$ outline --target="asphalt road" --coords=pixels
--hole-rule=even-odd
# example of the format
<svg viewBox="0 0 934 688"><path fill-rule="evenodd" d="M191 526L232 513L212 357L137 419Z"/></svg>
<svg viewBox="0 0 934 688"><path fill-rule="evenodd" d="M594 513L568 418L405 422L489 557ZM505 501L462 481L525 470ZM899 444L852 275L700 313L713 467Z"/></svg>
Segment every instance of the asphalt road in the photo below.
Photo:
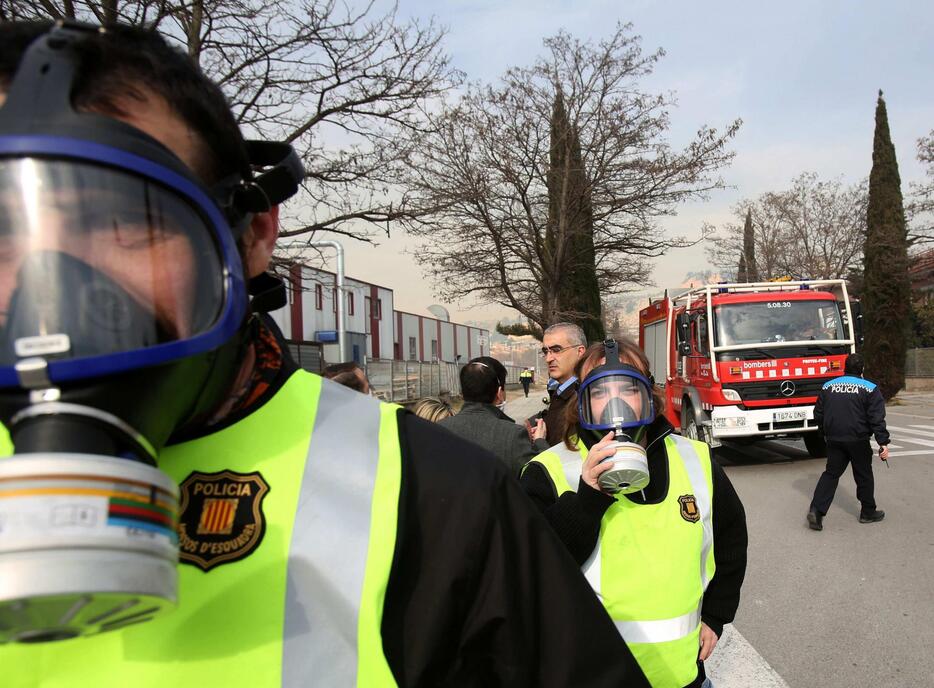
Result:
<svg viewBox="0 0 934 688"><path fill-rule="evenodd" d="M858 524L859 505L850 469L844 474L821 532L809 530L804 516L825 460L808 456L802 441L771 441L723 447L715 452L745 504L750 538L748 566L741 604L734 625L735 641L724 636L724 656L733 651L738 657L716 675L718 688L754 688L781 683L750 678L755 672L742 673L744 666L765 664L792 688L850 688L857 685L878 688L934 687L934 429L934 395L902 395L900 405L886 408L893 444L889 468L875 458L876 501L887 517L876 524ZM541 408L541 391L525 399L519 391L518 398L511 394L506 412L519 421Z"/></svg>
<svg viewBox="0 0 934 688"><path fill-rule="evenodd" d="M934 396L906 395L904 404L886 409L893 445L889 468L874 460L876 501L887 517L878 524L858 524L859 505L850 469L844 474L821 532L810 531L804 518L814 489L825 460L809 458L801 441L771 441L749 446L722 447L716 453L745 504L750 538L748 571L735 627L792 688L849 688L854 685L881 688L934 686L934 504Z"/></svg>

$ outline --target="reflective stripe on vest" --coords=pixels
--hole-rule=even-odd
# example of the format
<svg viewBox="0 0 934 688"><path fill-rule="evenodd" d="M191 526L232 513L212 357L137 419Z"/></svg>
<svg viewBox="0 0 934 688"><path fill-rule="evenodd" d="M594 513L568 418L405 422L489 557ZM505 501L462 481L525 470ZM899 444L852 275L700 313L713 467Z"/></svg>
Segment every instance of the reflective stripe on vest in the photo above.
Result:
<svg viewBox="0 0 934 688"><path fill-rule="evenodd" d="M379 509L371 511L380 463L381 426L386 422L394 430L397 407L374 403L373 399L336 384L322 384L290 545L283 645L282 686L306 685L310 679L322 685L386 685L394 680L382 653L380 629L382 614L381 603L388 580L388 568L378 588L378 601L371 598L362 606L370 550L380 548L380 537L374 539L371 526L386 522ZM377 656L358 655L358 646L378 651ZM392 492L398 497L399 469L393 468L396 486ZM395 542L396 519L392 519L389 541ZM388 560L380 563L391 565L392 548ZM397 432L392 438L398 444Z"/></svg>
<svg viewBox="0 0 934 688"><path fill-rule="evenodd" d="M313 685L358 686L395 686L381 643L382 610L395 546L401 476L397 409L302 371L296 371L272 399L244 419L211 435L167 448L160 456L159 467L180 483L192 472L259 472L270 487L262 506L267 530L258 548L245 558L204 571L190 565L179 565L179 608L155 621L92 637L43 644L0 646L3 688L84 688L146 688L223 686L265 688Z"/></svg>
<svg viewBox="0 0 934 688"><path fill-rule="evenodd" d="M615 625L627 643L659 643L677 640L689 635L696 630L701 620L701 610L699 606L696 610L684 615L668 619L645 621L614 621Z"/></svg>

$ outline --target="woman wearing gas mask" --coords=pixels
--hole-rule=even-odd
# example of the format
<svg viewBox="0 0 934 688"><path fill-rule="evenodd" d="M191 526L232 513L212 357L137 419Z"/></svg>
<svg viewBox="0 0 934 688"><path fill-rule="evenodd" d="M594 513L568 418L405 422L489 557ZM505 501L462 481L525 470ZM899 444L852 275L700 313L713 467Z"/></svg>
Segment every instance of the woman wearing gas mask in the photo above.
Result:
<svg viewBox="0 0 934 688"><path fill-rule="evenodd" d="M581 382L577 405L569 408L563 442L536 457L526 468L520 480L526 492L541 509L579 564L651 683L656 688L707 688L713 685L704 672L703 661L709 657L723 629L735 616L746 565L747 534L743 507L727 476L710 455L708 445L677 436L661 412L665 399L654 383L646 356L634 342L625 339L590 345L575 371Z"/></svg>

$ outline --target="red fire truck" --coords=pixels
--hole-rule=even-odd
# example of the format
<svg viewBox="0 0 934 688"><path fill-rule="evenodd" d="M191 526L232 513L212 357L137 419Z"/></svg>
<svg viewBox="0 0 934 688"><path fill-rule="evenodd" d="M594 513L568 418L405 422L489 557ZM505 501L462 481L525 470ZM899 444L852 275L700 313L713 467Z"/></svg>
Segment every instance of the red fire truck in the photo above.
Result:
<svg viewBox="0 0 934 688"><path fill-rule="evenodd" d="M813 418L814 401L823 383L842 374L846 354L853 352L860 337L860 316L857 302L851 305L843 279L703 285L671 298L658 299L640 311L640 344L647 355L657 382L665 387L666 416L685 436L703 440L715 448L725 441L801 436L811 456L824 456L825 444Z"/></svg>

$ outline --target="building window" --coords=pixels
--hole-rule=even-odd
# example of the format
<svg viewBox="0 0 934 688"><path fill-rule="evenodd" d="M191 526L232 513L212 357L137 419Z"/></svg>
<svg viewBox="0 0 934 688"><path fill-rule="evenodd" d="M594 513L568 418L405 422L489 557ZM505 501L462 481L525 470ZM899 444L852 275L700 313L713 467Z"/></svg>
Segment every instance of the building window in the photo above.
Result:
<svg viewBox="0 0 934 688"><path fill-rule="evenodd" d="M367 334L371 334L371 320L373 317L373 312L371 298L369 297L365 297L364 307L365 323L365 331Z"/></svg>
<svg viewBox="0 0 934 688"><path fill-rule="evenodd" d="M438 360L438 344L437 340L432 339L431 342L431 356L432 360Z"/></svg>
<svg viewBox="0 0 934 688"><path fill-rule="evenodd" d="M377 299L376 302L376 316L378 320L382 320L383 315L382 314L382 303L381 299Z"/></svg>
<svg viewBox="0 0 934 688"><path fill-rule="evenodd" d="M319 311L323 309L323 290L322 285L316 283L315 288L315 308Z"/></svg>
<svg viewBox="0 0 934 688"><path fill-rule="evenodd" d="M352 292L347 293L348 299L348 303L347 305L348 315L353 316L355 311L354 306L354 293Z"/></svg>
<svg viewBox="0 0 934 688"><path fill-rule="evenodd" d="M409 337L409 360L416 360L417 358L416 337Z"/></svg>

